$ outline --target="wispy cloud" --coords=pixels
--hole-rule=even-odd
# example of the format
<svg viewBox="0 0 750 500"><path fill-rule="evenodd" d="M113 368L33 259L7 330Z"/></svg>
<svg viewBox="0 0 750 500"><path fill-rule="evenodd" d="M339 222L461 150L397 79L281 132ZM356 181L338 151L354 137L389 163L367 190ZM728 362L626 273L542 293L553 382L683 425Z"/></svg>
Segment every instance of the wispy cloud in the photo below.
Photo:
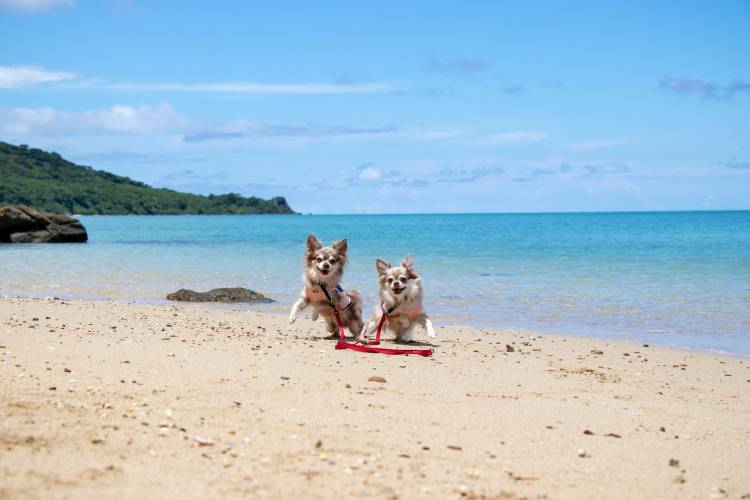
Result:
<svg viewBox="0 0 750 500"><path fill-rule="evenodd" d="M462 57L449 60L445 60L437 58L431 59L426 65L426 69L430 71L460 75L475 75L489 72L492 70L492 66L486 62L479 59L467 58Z"/></svg>
<svg viewBox="0 0 750 500"><path fill-rule="evenodd" d="M521 144L527 144L541 141L549 137L545 133L533 131L517 131L513 132L508 132L492 134L484 137L478 140L477 143L481 145L498 145Z"/></svg>
<svg viewBox="0 0 750 500"><path fill-rule="evenodd" d="M109 82L98 79L88 79L77 76L74 72L51 70L34 66L0 66L0 89L19 88L28 87L44 83L49 84L60 84L56 88L68 90L98 90L114 92L153 93L201 93L224 94L260 94L314 95L349 94L370 94L398 92L402 87L394 83L380 82L361 83L349 81L331 83L321 82L270 83L238 81L232 82L182 83L176 82L156 83L118 82Z"/></svg>
<svg viewBox="0 0 750 500"><path fill-rule="evenodd" d="M500 82L499 91L508 96L517 97L527 90L525 86L517 83L508 82L505 75L500 74L496 72L491 64L481 59L465 57L458 58L450 59L432 58L423 68L429 72L449 76L467 78L475 80L485 78L494 83ZM431 89L434 96L440 96L441 93Z"/></svg>
<svg viewBox="0 0 750 500"><path fill-rule="evenodd" d="M414 188L430 186L437 183L452 184L472 183L488 177L504 175L504 169L492 166L478 167L452 167L428 171L417 174L407 174L395 169L385 169L378 167L373 163L366 163L350 171L342 172L332 178L322 182L312 184L313 188L323 190L339 190L357 187L366 187L381 186Z"/></svg>
<svg viewBox="0 0 750 500"><path fill-rule="evenodd" d="M731 84L721 85L704 80L687 78L676 78L665 76L659 83L659 87L677 94L686 95L696 95L707 100L730 100L737 95L746 94L750 94L750 84L741 80L737 80Z"/></svg>
<svg viewBox="0 0 750 500"><path fill-rule="evenodd" d="M200 173L190 169L177 171L168 173L161 177L159 181L166 182L194 182L198 181L205 182L213 182L219 180L223 181L228 179L229 175L224 172L214 172L207 174Z"/></svg>
<svg viewBox="0 0 750 500"><path fill-rule="evenodd" d="M510 84L502 86L501 91L505 94L514 97L518 96L525 91L525 86L518 84Z"/></svg>
<svg viewBox="0 0 750 500"><path fill-rule="evenodd" d="M81 155L77 154L69 155L71 159L79 163L119 163L140 164L197 163L209 161L207 158L199 157L189 157L157 153L143 153L131 151L108 151Z"/></svg>
<svg viewBox="0 0 750 500"><path fill-rule="evenodd" d="M76 4L75 0L0 0L0 8L3 8L17 11L34 12L41 12L53 10L58 8L62 8L74 6Z"/></svg>
<svg viewBox="0 0 750 500"><path fill-rule="evenodd" d="M180 113L167 102L156 105L115 105L109 108L84 111L66 111L48 107L36 108L19 107L11 108L0 108L0 133L24 138L45 137L67 137L79 135L118 134L162 134L178 136L181 141L188 144L227 141L248 141L284 145L336 140L391 140L405 142L431 142L448 140L462 135L461 131L431 129L423 127L405 127L394 125L366 127L309 123L305 124L270 124L244 119L212 121L190 117Z"/></svg>
<svg viewBox="0 0 750 500"><path fill-rule="evenodd" d="M382 178L383 174L381 170L373 165L372 163L368 163L357 168L357 179L365 181L376 181Z"/></svg>
<svg viewBox="0 0 750 500"><path fill-rule="evenodd" d="M533 182L547 177L564 178L571 178L590 177L628 173L632 170L627 165L616 163L603 163L574 165L567 162L563 162L558 165L551 167L541 167L535 168L524 175L513 178L513 182L520 183Z"/></svg>
<svg viewBox="0 0 750 500"><path fill-rule="evenodd" d="M74 80L75 74L71 72L63 71L50 70L34 66L0 66L0 89L11 89Z"/></svg>
<svg viewBox="0 0 750 500"><path fill-rule="evenodd" d="M723 163L724 166L730 169L737 170L750 170L750 161L741 161L734 159L728 161Z"/></svg>
<svg viewBox="0 0 750 500"><path fill-rule="evenodd" d="M626 144L626 141L617 139L596 139L592 140L571 142L564 144L565 149L576 151L589 151L612 147Z"/></svg>
<svg viewBox="0 0 750 500"><path fill-rule="evenodd" d="M395 92L400 88L396 85L391 83L269 83L247 82L220 82L195 84L175 83L115 83L93 82L81 82L79 88L129 92L186 93L215 93L238 94L358 94Z"/></svg>
<svg viewBox="0 0 750 500"><path fill-rule="evenodd" d="M150 133L171 133L189 130L195 126L194 122L177 112L167 102L156 106L143 105L139 106L115 105L110 108L90 111L75 112L58 110L53 108L20 108L0 109L0 130L8 134L28 136L34 135L45 136L68 136L80 134L119 133L141 134Z"/></svg>
<svg viewBox="0 0 750 500"><path fill-rule="evenodd" d="M394 134L400 131L399 127L393 126L386 126L370 128L361 128L345 126L311 124L307 125L276 125L253 122L245 120L240 120L217 125L214 129L202 130L183 136L186 143L196 143L209 141L257 138L263 139L284 138L326 138L359 136L360 137L380 137ZM212 127L209 123L208 128Z"/></svg>
<svg viewBox="0 0 750 500"><path fill-rule="evenodd" d="M443 168L435 177L436 182L445 183L472 183L487 177L502 175L505 173L505 169L498 167L489 167L458 168Z"/></svg>

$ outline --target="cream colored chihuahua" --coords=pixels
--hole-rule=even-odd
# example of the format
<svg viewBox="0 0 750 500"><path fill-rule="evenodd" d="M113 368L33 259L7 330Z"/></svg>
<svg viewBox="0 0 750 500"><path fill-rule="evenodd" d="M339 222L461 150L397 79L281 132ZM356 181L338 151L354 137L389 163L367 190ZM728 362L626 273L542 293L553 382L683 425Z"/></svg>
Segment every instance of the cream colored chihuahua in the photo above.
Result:
<svg viewBox="0 0 750 500"><path fill-rule="evenodd" d="M317 320L319 315L323 317L326 323L328 332L335 336L337 332L337 326L334 315L333 303L343 323L356 339L360 337L363 328L362 311L362 300L360 294L354 290L344 291L340 284L347 259L347 239L334 242L331 246L324 246L314 235L309 235L307 241L307 248L303 261L303 273L302 277L304 286L289 315L289 324L293 323L300 311L311 305L313 322Z"/></svg>
<svg viewBox="0 0 750 500"><path fill-rule="evenodd" d="M426 314L422 303L423 295L422 280L414 270L412 257L407 255L402 262L400 267L392 267L387 263L379 259L375 262L379 277L379 291L380 301L362 333L369 337L375 332L383 314L385 314L384 329L396 336L396 340L406 342L414 341L414 326L419 325L424 327L428 336L432 338L436 336L432 323Z"/></svg>

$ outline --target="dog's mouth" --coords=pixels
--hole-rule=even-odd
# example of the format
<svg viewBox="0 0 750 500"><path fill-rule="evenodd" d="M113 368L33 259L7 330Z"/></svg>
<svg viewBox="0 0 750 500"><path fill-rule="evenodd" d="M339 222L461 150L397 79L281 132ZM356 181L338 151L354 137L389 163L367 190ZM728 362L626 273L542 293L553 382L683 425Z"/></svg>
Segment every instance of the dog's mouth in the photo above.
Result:
<svg viewBox="0 0 750 500"><path fill-rule="evenodd" d="M319 272L323 275L325 276L329 274L330 270L326 269L319 269Z"/></svg>
<svg viewBox="0 0 750 500"><path fill-rule="evenodd" d="M394 294L398 295L402 293L405 289L403 288L394 288L392 289L394 293Z"/></svg>

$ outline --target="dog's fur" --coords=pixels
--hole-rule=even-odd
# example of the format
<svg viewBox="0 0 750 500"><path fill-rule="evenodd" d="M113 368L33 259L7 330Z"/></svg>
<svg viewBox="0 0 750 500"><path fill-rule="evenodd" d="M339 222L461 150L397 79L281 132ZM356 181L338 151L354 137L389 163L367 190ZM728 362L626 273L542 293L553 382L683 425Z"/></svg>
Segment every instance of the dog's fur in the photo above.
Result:
<svg viewBox="0 0 750 500"><path fill-rule="evenodd" d="M319 290L320 283L325 286L333 301L337 305L342 322L357 339L360 335L363 327L362 312L362 300L360 294L354 290L340 292L337 287L341 281L347 260L347 239L334 242L331 246L325 247L314 235L309 235L307 241L307 248L303 261L303 273L302 277L304 285L299 297L292 308L289 317L289 324L293 323L299 313L309 305L312 305L312 320L317 320L319 315L324 317L328 332L335 336L338 331L333 309L321 292L317 292L311 303L310 290ZM351 299L351 306L347 307Z"/></svg>
<svg viewBox="0 0 750 500"><path fill-rule="evenodd" d="M428 336L432 337L436 336L432 323L424 311L422 303L423 297L422 281L413 268L413 259L407 255L399 267L392 267L387 263L379 259L375 262L379 277L379 290L380 302L376 306L363 334L369 337L375 332L383 314L383 308L393 311L386 317L383 329L396 335L396 340L406 342L414 341L414 326L419 325L424 327Z"/></svg>

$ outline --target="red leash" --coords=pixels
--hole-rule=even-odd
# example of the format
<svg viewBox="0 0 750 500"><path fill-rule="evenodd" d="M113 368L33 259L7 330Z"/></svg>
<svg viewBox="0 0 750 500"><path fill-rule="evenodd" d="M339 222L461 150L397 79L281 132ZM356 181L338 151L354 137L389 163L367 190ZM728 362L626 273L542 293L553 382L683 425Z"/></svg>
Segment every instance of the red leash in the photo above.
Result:
<svg viewBox="0 0 750 500"><path fill-rule="evenodd" d="M361 352L374 353L378 353L390 355L407 355L411 354L426 357L433 355L433 349L396 349L373 347L368 346L379 344L381 330L388 313L384 310L376 332L376 340L366 343L352 343L346 342L343 322L340 317L338 310L324 284L318 284L324 293L334 313L335 318L339 331L339 338L334 349L348 349Z"/></svg>
<svg viewBox="0 0 750 500"><path fill-rule="evenodd" d="M337 349L349 349L361 352L376 353L391 355L400 355L407 354L419 355L425 357L433 355L433 349L395 349L375 347L371 347L368 345L375 345L379 344L381 330L387 314L383 314L379 323L376 334L376 340L368 342L367 345L360 343L352 343L346 342L343 324L337 311L334 311L335 318L339 329L339 339L335 347Z"/></svg>

